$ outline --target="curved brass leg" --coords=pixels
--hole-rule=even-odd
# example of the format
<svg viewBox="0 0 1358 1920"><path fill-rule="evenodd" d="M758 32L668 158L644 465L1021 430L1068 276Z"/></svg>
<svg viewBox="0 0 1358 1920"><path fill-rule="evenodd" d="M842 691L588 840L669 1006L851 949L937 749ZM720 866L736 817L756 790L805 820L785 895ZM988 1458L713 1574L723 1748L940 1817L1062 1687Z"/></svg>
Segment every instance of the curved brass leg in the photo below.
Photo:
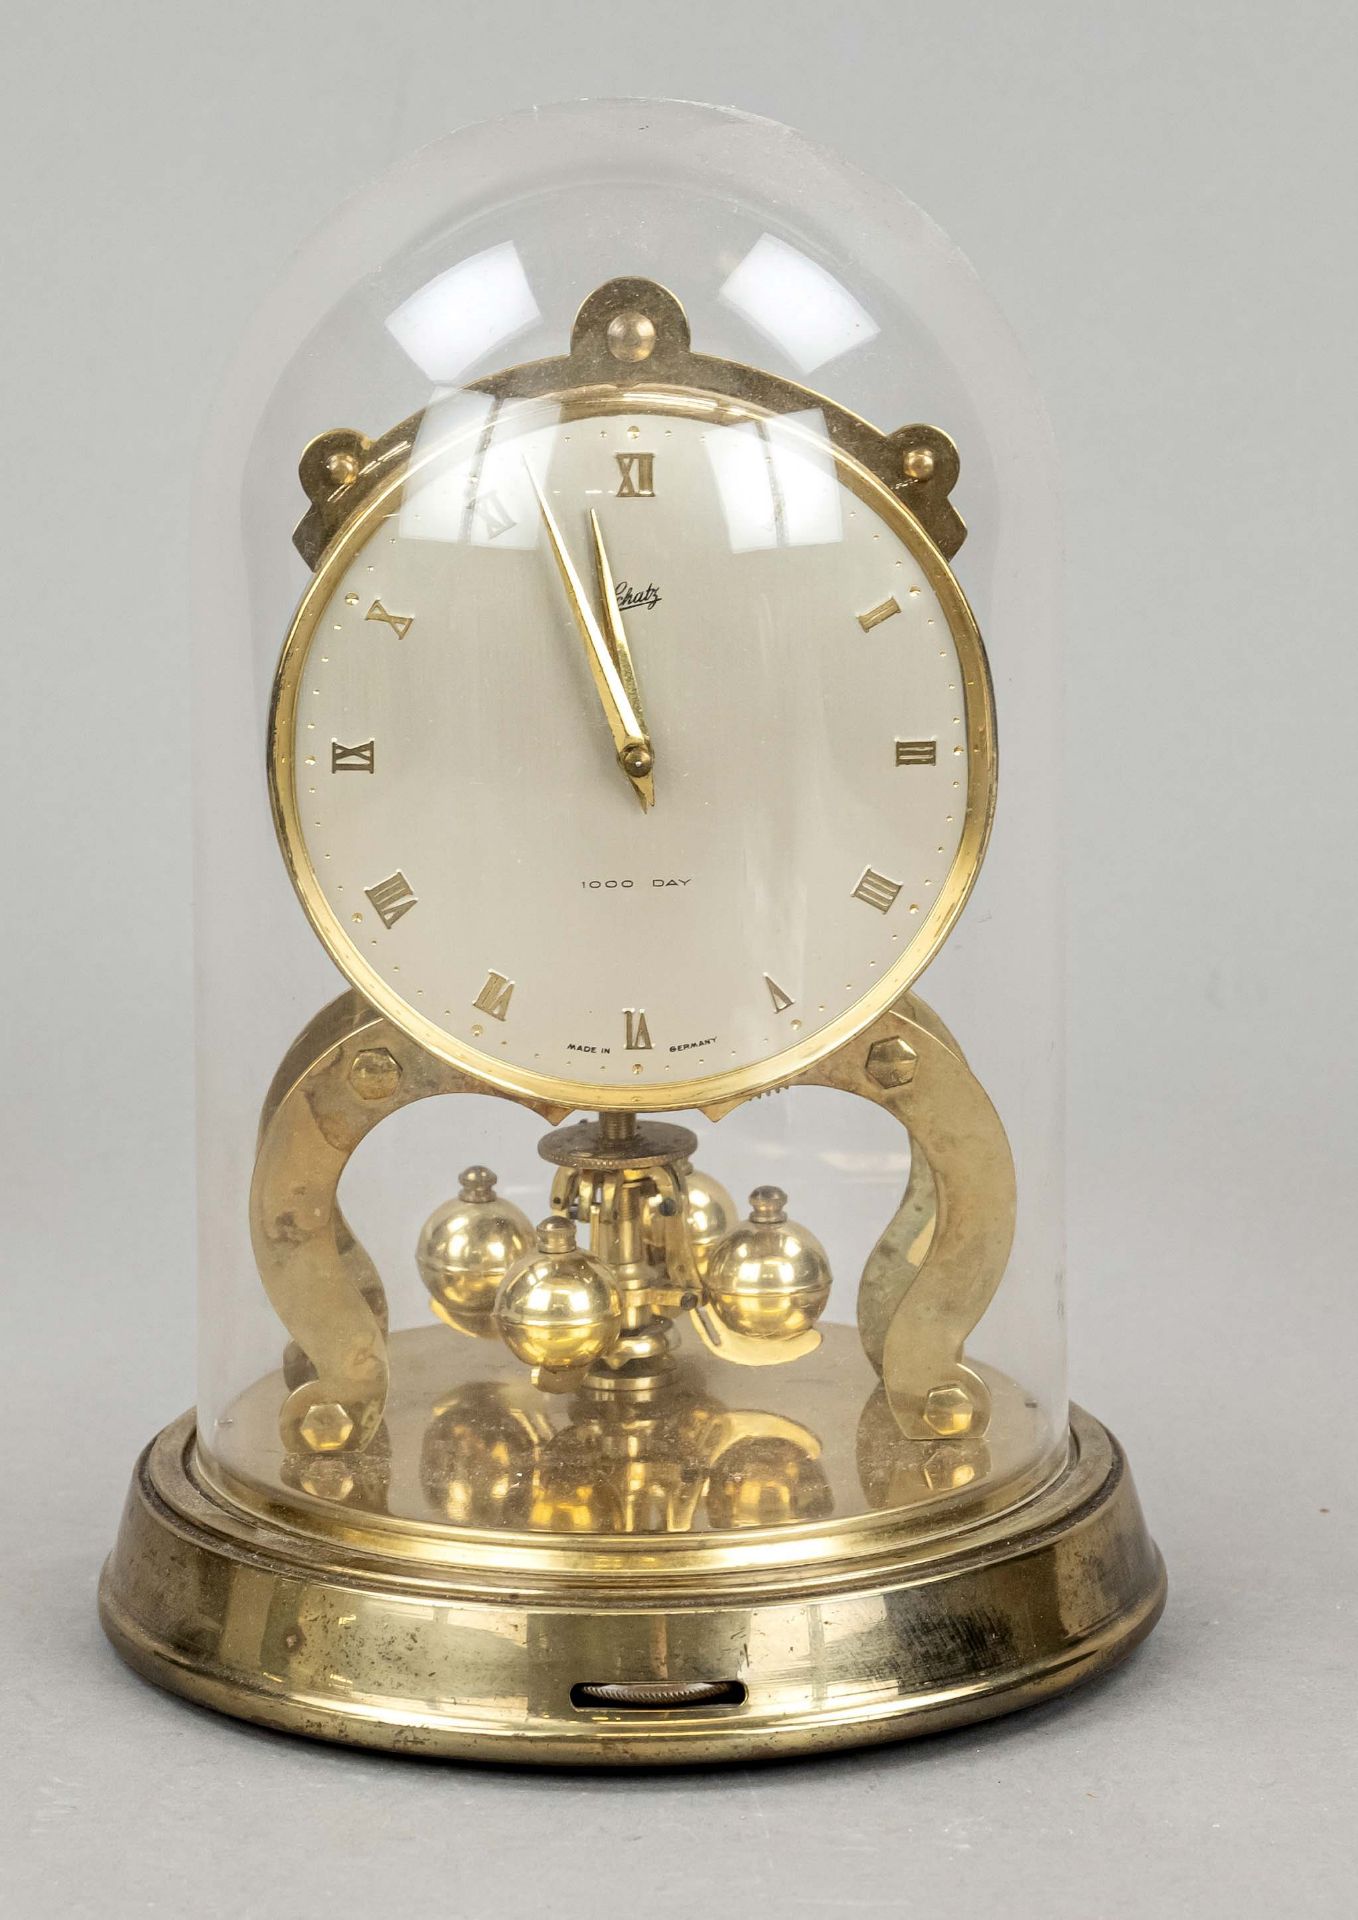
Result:
<svg viewBox="0 0 1358 1920"><path fill-rule="evenodd" d="M414 1043L352 991L327 1006L299 1035L281 1065L264 1103L250 1198L251 1237L260 1277L273 1307L296 1343L287 1371L291 1391L280 1414L280 1434L289 1451L358 1451L369 1444L381 1423L388 1387L385 1297L376 1270L339 1211L337 1191L344 1169L361 1140L392 1112L432 1095L460 1092L488 1094L496 1090L441 1062ZM560 1120L564 1110L530 1102L545 1119Z"/></svg>
<svg viewBox="0 0 1358 1920"><path fill-rule="evenodd" d="M880 1371L893 1416L907 1438L982 1436L989 1422L989 1395L982 1379L963 1359L964 1344L999 1286L1012 1245L1016 1207L1015 1175L1009 1145L997 1113L948 1030L922 1001L905 994L857 1039L799 1077L797 1085L819 1084L859 1094L889 1111L909 1130L912 1146L911 1175L902 1204L869 1257L860 1285L859 1323L865 1351Z"/></svg>

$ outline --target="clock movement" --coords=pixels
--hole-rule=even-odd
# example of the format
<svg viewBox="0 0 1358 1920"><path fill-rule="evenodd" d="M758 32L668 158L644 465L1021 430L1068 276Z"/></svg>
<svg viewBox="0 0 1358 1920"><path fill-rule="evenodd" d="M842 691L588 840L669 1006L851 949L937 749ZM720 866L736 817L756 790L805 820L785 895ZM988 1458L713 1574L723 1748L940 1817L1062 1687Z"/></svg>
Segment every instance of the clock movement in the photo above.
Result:
<svg viewBox="0 0 1358 1920"><path fill-rule="evenodd" d="M140 1672L199 1701L278 1727L393 1749L555 1762L741 1758L902 1736L1009 1710L1108 1667L1154 1624L1164 1579L1117 1442L1065 1399L1061 1339L1059 706L1052 460L1031 382L970 269L913 207L771 124L702 107L616 102L553 109L453 135L338 216L259 323L224 394L205 467L195 608L202 1380L198 1410L164 1431L139 1463L100 1599L110 1637Z"/></svg>

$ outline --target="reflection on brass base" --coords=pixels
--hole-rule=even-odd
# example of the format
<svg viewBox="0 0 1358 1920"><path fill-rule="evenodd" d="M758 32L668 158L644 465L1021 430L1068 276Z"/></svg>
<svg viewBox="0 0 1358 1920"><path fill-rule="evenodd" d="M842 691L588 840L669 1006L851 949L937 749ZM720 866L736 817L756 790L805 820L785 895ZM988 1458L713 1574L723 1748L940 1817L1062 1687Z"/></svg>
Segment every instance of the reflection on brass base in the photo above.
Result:
<svg viewBox="0 0 1358 1920"><path fill-rule="evenodd" d="M662 1553L543 1579L527 1565L430 1557L418 1536L301 1529L298 1514L246 1512L207 1485L195 1464L192 1415L165 1429L137 1465L120 1533L101 1582L101 1617L117 1650L142 1675L199 1703L279 1729L385 1749L513 1762L637 1764L749 1760L910 1736L993 1716L1049 1697L1115 1664L1152 1628L1163 1603L1165 1580L1119 1446L1097 1421L1074 1409L1070 1462L1018 1507L928 1534L883 1535L876 1551L845 1556L832 1521L799 1527L796 1564L761 1565L758 1552L695 1577L664 1571Z"/></svg>

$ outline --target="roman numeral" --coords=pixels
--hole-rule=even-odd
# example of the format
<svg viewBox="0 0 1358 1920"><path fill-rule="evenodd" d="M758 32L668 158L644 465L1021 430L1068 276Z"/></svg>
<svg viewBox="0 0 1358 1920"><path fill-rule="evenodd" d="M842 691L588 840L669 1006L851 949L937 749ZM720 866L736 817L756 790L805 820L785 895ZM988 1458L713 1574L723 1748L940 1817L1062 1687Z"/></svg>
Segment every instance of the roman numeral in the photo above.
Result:
<svg viewBox="0 0 1358 1920"><path fill-rule="evenodd" d="M899 604L893 596L857 616L861 628L866 632L901 611Z"/></svg>
<svg viewBox="0 0 1358 1920"><path fill-rule="evenodd" d="M935 765L937 743L935 739L907 741L898 739L895 743L895 762L896 766Z"/></svg>
<svg viewBox="0 0 1358 1920"><path fill-rule="evenodd" d="M404 875L399 870L391 876L365 892L386 928L390 928L417 903L417 899Z"/></svg>
<svg viewBox="0 0 1358 1920"><path fill-rule="evenodd" d="M478 523L487 540L492 540L512 528L516 523L498 494L494 492L488 492L479 496L473 511L473 517Z"/></svg>
<svg viewBox="0 0 1358 1920"><path fill-rule="evenodd" d="M653 1045L644 1010L625 1009L626 1035L625 1048L632 1051L651 1050Z"/></svg>
<svg viewBox="0 0 1358 1920"><path fill-rule="evenodd" d="M390 613L379 599L375 599L364 617L366 621L375 621L387 624L400 639L404 639L413 623L413 616L401 616Z"/></svg>
<svg viewBox="0 0 1358 1920"><path fill-rule="evenodd" d="M503 1022L506 1017L515 983L494 971L490 971L483 987L474 1002L474 1006L492 1018Z"/></svg>
<svg viewBox="0 0 1358 1920"><path fill-rule="evenodd" d="M792 1006L793 1001L767 973L764 977L767 986L775 1013L780 1013Z"/></svg>
<svg viewBox="0 0 1358 1920"><path fill-rule="evenodd" d="M851 895L885 914L890 909L901 891L901 885L867 867Z"/></svg>
<svg viewBox="0 0 1358 1920"><path fill-rule="evenodd" d="M620 453L615 454L620 473L620 481L615 497L624 498L654 498L654 453Z"/></svg>
<svg viewBox="0 0 1358 1920"><path fill-rule="evenodd" d="M346 747L337 741L332 741L331 772L356 771L372 774L374 769L375 742L370 740L360 745Z"/></svg>

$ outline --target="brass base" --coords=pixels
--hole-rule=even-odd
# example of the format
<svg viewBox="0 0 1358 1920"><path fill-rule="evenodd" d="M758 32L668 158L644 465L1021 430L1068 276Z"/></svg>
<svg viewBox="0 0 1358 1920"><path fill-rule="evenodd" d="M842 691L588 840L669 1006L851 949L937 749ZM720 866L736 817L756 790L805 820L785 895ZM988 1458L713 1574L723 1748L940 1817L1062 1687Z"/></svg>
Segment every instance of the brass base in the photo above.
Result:
<svg viewBox="0 0 1358 1920"><path fill-rule="evenodd" d="M643 1551L544 1581L521 1553L452 1562L403 1529L383 1539L359 1525L311 1529L285 1508L248 1510L209 1485L196 1457L191 1413L163 1431L137 1464L118 1542L101 1579L101 1616L115 1648L144 1677L202 1704L279 1729L380 1748L468 1758L578 1765L742 1761L907 1737L998 1715L1054 1695L1116 1664L1151 1630L1162 1608L1166 1581L1119 1445L1097 1420L1073 1409L1069 1461L1045 1485L1005 1512L972 1514L927 1533L881 1533L871 1550L845 1555L833 1521L798 1527L796 1564L748 1550L738 1563L665 1570L663 1554Z"/></svg>

